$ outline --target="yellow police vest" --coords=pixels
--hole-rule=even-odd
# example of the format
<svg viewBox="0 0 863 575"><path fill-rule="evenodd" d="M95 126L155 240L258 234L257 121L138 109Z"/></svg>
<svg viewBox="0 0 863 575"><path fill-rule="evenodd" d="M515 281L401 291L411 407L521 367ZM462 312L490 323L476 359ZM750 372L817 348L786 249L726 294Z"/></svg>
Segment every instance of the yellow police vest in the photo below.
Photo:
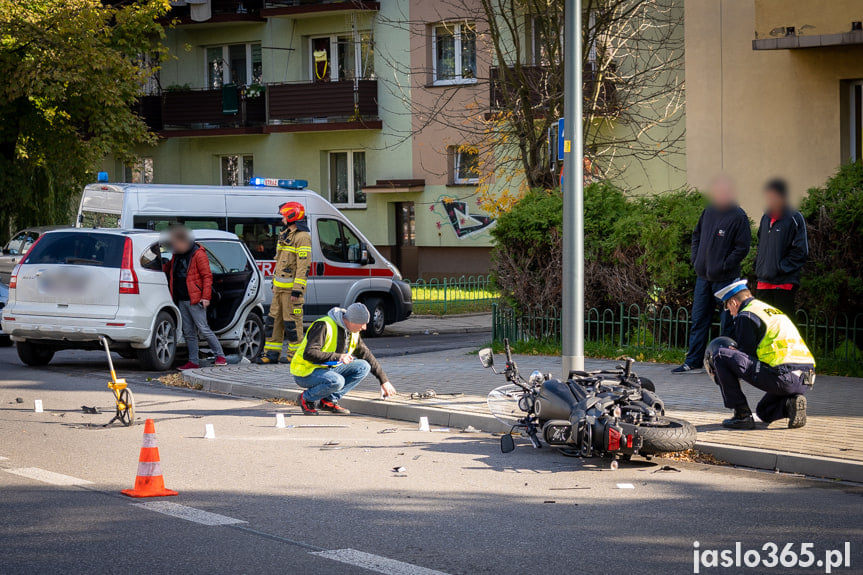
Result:
<svg viewBox="0 0 863 575"><path fill-rule="evenodd" d="M791 319L779 310L770 306L754 298L742 311L751 313L759 318L765 326L765 334L757 348L757 356L759 360L773 367L783 364L804 364L815 365L814 358Z"/></svg>
<svg viewBox="0 0 863 575"><path fill-rule="evenodd" d="M316 369L333 367L327 365L317 364L307 361L304 357L304 352L308 342L308 337L306 336L293 357L290 368L293 376L308 376ZM321 347L323 352L331 353L336 351L339 327L335 320L328 315L315 321L314 323L323 322L326 326L327 330L324 345ZM359 341L359 333L351 333L348 348L346 352L349 355L353 353ZM311 331L311 326L308 331Z"/></svg>

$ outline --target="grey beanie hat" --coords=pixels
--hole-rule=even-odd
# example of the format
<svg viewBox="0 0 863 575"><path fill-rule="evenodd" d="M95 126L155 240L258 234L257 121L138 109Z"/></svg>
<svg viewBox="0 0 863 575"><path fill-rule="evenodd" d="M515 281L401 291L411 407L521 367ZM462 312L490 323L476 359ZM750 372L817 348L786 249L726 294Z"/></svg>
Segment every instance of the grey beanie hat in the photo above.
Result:
<svg viewBox="0 0 863 575"><path fill-rule="evenodd" d="M343 316L346 321L357 324L367 324L370 319L370 314L366 306L362 303L356 302L347 307Z"/></svg>

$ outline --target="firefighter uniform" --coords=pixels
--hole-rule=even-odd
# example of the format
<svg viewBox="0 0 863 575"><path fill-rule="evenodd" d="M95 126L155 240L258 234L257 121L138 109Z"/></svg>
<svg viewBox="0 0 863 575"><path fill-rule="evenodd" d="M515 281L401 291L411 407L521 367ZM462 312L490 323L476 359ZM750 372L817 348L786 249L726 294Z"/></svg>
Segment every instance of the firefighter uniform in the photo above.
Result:
<svg viewBox="0 0 863 575"><path fill-rule="evenodd" d="M277 247L277 258L273 280L273 298L270 308L270 315L273 319L273 328L272 333L265 343L265 353L262 359L266 364L278 361L286 336L289 345L287 357L288 363L300 345L303 338L303 305L311 259L311 237L307 227L301 223L292 229L286 229L280 234Z"/></svg>
<svg viewBox="0 0 863 575"><path fill-rule="evenodd" d="M756 413L763 422L769 423L789 416L789 401L796 401L805 411L805 401L802 397L814 383L814 358L791 319L778 309L754 298L749 298L742 302L734 322L736 347L719 347L708 360L711 364L726 407L735 410L736 417L747 417L750 412L747 400L741 389L739 380L743 380L766 393L756 406Z"/></svg>

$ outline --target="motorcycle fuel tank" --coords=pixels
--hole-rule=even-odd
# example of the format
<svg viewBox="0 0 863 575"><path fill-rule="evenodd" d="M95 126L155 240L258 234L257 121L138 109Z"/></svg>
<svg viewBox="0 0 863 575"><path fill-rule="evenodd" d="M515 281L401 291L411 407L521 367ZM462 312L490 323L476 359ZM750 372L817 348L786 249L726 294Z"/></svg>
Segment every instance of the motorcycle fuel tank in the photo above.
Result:
<svg viewBox="0 0 863 575"><path fill-rule="evenodd" d="M534 409L536 414L541 420L545 421L553 419L559 419L568 421L573 410L577 406L577 401L567 383L555 379L551 379L543 383L540 391L535 401Z"/></svg>

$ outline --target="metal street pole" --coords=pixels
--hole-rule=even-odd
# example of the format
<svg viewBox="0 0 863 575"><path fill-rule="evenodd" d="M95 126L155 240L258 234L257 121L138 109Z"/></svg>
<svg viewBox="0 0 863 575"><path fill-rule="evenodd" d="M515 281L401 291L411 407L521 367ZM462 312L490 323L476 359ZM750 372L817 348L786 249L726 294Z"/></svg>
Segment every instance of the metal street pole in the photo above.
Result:
<svg viewBox="0 0 863 575"><path fill-rule="evenodd" d="M564 55L565 75L564 94L565 102L564 107L565 125L563 195L563 252L562 361L563 377L567 376L571 370L584 370L584 275L583 176L583 93L582 58L582 0L566 0L565 8Z"/></svg>

